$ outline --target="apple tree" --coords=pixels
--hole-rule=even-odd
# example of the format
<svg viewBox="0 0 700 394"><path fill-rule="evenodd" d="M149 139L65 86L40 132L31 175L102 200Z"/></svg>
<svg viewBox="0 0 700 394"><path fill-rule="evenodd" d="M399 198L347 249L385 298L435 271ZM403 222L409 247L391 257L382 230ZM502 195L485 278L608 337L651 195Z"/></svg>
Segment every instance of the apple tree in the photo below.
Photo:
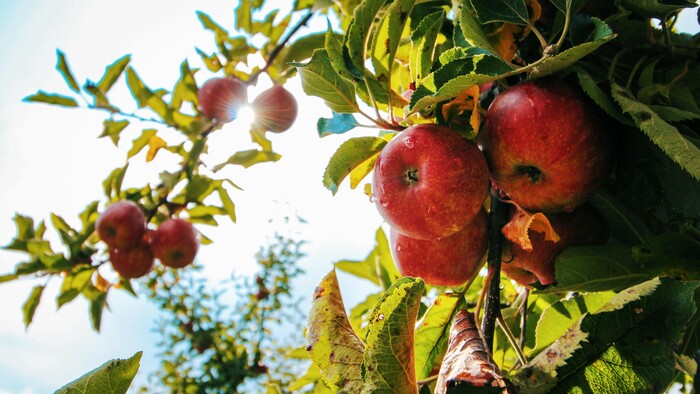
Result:
<svg viewBox="0 0 700 394"><path fill-rule="evenodd" d="M172 285L173 268L189 264L170 264L149 235L174 219L200 227L237 218L228 190L237 185L216 175L219 168L279 160L272 133L285 131L296 117L296 101L283 87L288 78L300 78L304 93L324 99L331 115L317 120L318 137L338 139L337 152L318 168L329 193L366 193L387 224L376 230L376 245L364 261L339 260L315 289L306 327L306 343L289 354L309 368L294 379L270 380L267 391L440 393L473 390L487 392L663 392L672 387L691 388L697 373L700 225L700 35L678 31L679 17L698 5L694 1L566 0L393 0L298 0L284 17L266 1L240 1L235 10L236 24L228 30L204 13L197 14L204 27L215 35L218 52L201 54L201 64L219 76L204 82L186 60L180 66L181 76L172 90L148 88L124 56L109 66L98 82L78 83L61 51L57 66L72 92L68 95L39 92L26 100L70 107L86 107L106 112L102 135L118 144L122 130L152 123L133 144L130 157L147 148L147 161L163 154L180 155L181 167L163 170L158 180L139 188L121 188L129 162L113 171L104 182L105 201L88 204L77 229L56 214L50 219L63 244L60 252L45 240L45 224L17 214L17 235L6 248L26 254L28 258L0 281L62 279L58 306L81 296L89 299L93 325L96 330L110 290L138 292L132 281L147 280L155 300ZM140 208L143 252L161 261L144 280L119 269L121 248L95 227L102 214L123 200ZM249 132L258 149L233 152L227 162L206 166L207 139L249 102L244 86L255 84L263 73L276 85L251 101L258 117ZM376 291L349 309L344 303L335 271L342 271L376 284ZM109 99L109 90L123 77L138 107L131 113ZM44 285L36 285L24 306L26 325L41 298ZM328 20L326 31L297 33L313 17ZM112 283L101 274L109 265L121 275ZM247 62L259 54L264 61L250 69ZM178 259L197 248L191 247L173 252ZM267 355L261 353L251 366L264 365ZM167 246L181 246L181 230ZM258 33L266 38L261 46L252 37Z"/></svg>

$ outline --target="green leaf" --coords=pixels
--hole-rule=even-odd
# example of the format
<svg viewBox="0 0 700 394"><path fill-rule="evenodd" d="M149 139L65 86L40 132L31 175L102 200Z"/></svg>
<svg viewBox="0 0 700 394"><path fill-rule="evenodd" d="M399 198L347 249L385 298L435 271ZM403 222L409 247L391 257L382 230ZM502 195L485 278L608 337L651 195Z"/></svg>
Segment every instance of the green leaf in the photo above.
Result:
<svg viewBox="0 0 700 394"><path fill-rule="evenodd" d="M327 188L335 195L341 182L354 170L358 167L369 161L375 160L382 148L386 145L387 141L381 138L368 136L369 137L359 137L350 139L341 144L331 158L323 176L323 184Z"/></svg>
<svg viewBox="0 0 700 394"><path fill-rule="evenodd" d="M103 182L103 189L106 197L111 199L113 197L119 197L121 193L121 189L122 183L129 165L128 163L123 167L114 169Z"/></svg>
<svg viewBox="0 0 700 394"><path fill-rule="evenodd" d="M147 146L149 141L152 137L156 135L157 129L144 129L139 137L133 140L132 145L130 149L127 154L127 159L128 159L138 154L143 148Z"/></svg>
<svg viewBox="0 0 700 394"><path fill-rule="evenodd" d="M679 11L685 8L690 8L697 7L697 3L693 1L688 1L682 0L670 2L669 1L651 0L621 0L620 2L623 7L627 9L635 12L647 18L654 18L664 20L671 14Z"/></svg>
<svg viewBox="0 0 700 394"><path fill-rule="evenodd" d="M659 105L649 105L649 108L659 115L662 119L668 122L680 122L689 120L700 119L700 114L698 114L671 106Z"/></svg>
<svg viewBox="0 0 700 394"><path fill-rule="evenodd" d="M554 292L570 291L591 292L613 290L620 290L647 280L651 275L632 258L629 248L611 245L602 246L587 246L566 248L556 259L555 271L557 286L546 291Z"/></svg>
<svg viewBox="0 0 700 394"><path fill-rule="evenodd" d="M324 380L334 391L343 390L350 393L359 393L363 386L360 369L365 349L364 345L354 332L348 320L336 276L335 271L331 271L321 281L314 291L313 303L309 312L306 338L308 351L312 361L320 370Z"/></svg>
<svg viewBox="0 0 700 394"><path fill-rule="evenodd" d="M294 63L300 75L302 82L302 88L306 94L322 98L326 103L334 112L343 113L353 113L358 111L358 105L355 96L355 89L353 84L339 75L332 66L326 50L319 49L314 52L310 61L305 64Z"/></svg>
<svg viewBox="0 0 700 394"><path fill-rule="evenodd" d="M222 184L217 188L220 199L222 202L223 208L227 215L228 215L232 222L236 222L235 206L226 188Z"/></svg>
<svg viewBox="0 0 700 394"><path fill-rule="evenodd" d="M106 305L107 297L107 293L101 292L100 291L99 295L90 300L89 308L91 325L96 332L100 331L101 322L103 311Z"/></svg>
<svg viewBox="0 0 700 394"><path fill-rule="evenodd" d="M700 180L700 150L697 146L687 139L674 127L663 120L648 106L636 100L625 88L613 83L612 86L612 93L613 97L620 105L623 111L631 116L638 128L644 132L668 157L678 164L696 180Z"/></svg>
<svg viewBox="0 0 700 394"><path fill-rule="evenodd" d="M19 278L19 275L15 274L2 274L4 275L0 275L0 284L2 283L9 282L15 280Z"/></svg>
<svg viewBox="0 0 700 394"><path fill-rule="evenodd" d="M477 18L475 10L471 6L470 2L463 0L453 0L453 8L457 14L455 20L458 24L464 38L472 47L481 48L491 53L497 53L482 28L482 25Z"/></svg>
<svg viewBox="0 0 700 394"><path fill-rule="evenodd" d="M529 20L527 8L524 0L471 0L471 3L475 10L479 21L483 24L494 22L505 22L520 25L529 25Z"/></svg>
<svg viewBox="0 0 700 394"><path fill-rule="evenodd" d="M57 307L59 308L69 302L73 301L77 296L81 294L86 287L90 284L92 276L96 268L90 267L71 273L65 277L61 286L57 300Z"/></svg>
<svg viewBox="0 0 700 394"><path fill-rule="evenodd" d="M84 86L84 90L92 96L94 100L93 105L98 108L103 108L108 109L112 112L116 112L119 110L110 104L108 99L104 93L91 81L88 81Z"/></svg>
<svg viewBox="0 0 700 394"><path fill-rule="evenodd" d="M537 354L545 348L553 343L559 338L575 323L586 313L595 313L608 303L608 302L616 293L608 291L608 292L587 293L564 299L555 302L545 309L538 321L535 336L536 344L532 353Z"/></svg>
<svg viewBox="0 0 700 394"><path fill-rule="evenodd" d="M26 329L32 323L33 317L38 306L40 302L41 297L45 287L46 286L38 285L34 286L29 296L25 302L22 307L23 313L23 321Z"/></svg>
<svg viewBox="0 0 700 394"><path fill-rule="evenodd" d="M352 22L347 29L344 41L344 51L347 51L350 63L357 72L357 77L362 78L365 69L366 47L367 37L370 31L376 24L375 18L380 10L386 2L386 0L364 0L354 9Z"/></svg>
<svg viewBox="0 0 700 394"><path fill-rule="evenodd" d="M651 237L652 233L648 227L633 211L628 208L612 194L604 190L599 190L594 193L590 200L591 204L595 207L597 212L602 216L610 228L612 235L616 238L631 245L646 241Z"/></svg>
<svg viewBox="0 0 700 394"><path fill-rule="evenodd" d="M354 77L347 67L345 62L343 42L343 37L338 34L333 32L329 20L324 44L324 48L327 52L327 56L333 68L338 75L350 81L354 79Z"/></svg>
<svg viewBox="0 0 700 394"><path fill-rule="evenodd" d="M77 93L80 93L80 88L73 75L67 62L65 54L61 51L57 49L56 51L57 57L57 61L56 68L60 73L71 90Z"/></svg>
<svg viewBox="0 0 700 394"><path fill-rule="evenodd" d="M129 125L129 121L125 120L115 121L111 119L106 119L103 123L103 132L98 138L109 137L115 146L117 146L120 138L120 133Z"/></svg>
<svg viewBox="0 0 700 394"><path fill-rule="evenodd" d="M235 10L235 30L242 30L246 31L250 33L254 33L252 30L252 15L251 0L241 0Z"/></svg>
<svg viewBox="0 0 700 394"><path fill-rule="evenodd" d="M379 299L382 293L374 293L368 295L363 301L354 306L350 311L349 319L354 331L360 335L366 334L366 325L369 315Z"/></svg>
<svg viewBox="0 0 700 394"><path fill-rule="evenodd" d="M700 282L680 282L666 278L656 278L619 293L595 313L586 313L563 335L515 375L515 382L522 390L531 393L545 393L596 392L595 388L614 388L615 393L662 392L675 378L674 348L682 336L685 324L696 310L693 300L693 295Z"/></svg>
<svg viewBox="0 0 700 394"><path fill-rule="evenodd" d="M412 34L411 39L412 43L409 61L409 66L411 73L412 80L417 83L425 76L429 74L433 64L435 56L435 50L437 42L438 34L442 26L445 15L444 9L430 14L421 20L416 29Z"/></svg>
<svg viewBox="0 0 700 394"><path fill-rule="evenodd" d="M281 55L277 58L276 63L278 63L280 68L283 69L288 63L295 62L300 62L310 58L315 50L324 48L326 37L326 33L313 33L299 38L286 46Z"/></svg>
<svg viewBox="0 0 700 394"><path fill-rule="evenodd" d="M137 102L139 108L146 107L150 98L154 95L152 91L146 87L135 71L132 67L127 67L127 84L129 88L132 95Z"/></svg>
<svg viewBox="0 0 700 394"><path fill-rule="evenodd" d="M250 149L252 150L240 151L235 153L224 162L216 165L212 169L215 173L228 165L239 165L247 168L259 163L270 162L275 162L281 159L281 155L270 151L263 151L255 149Z"/></svg>
<svg viewBox="0 0 700 394"><path fill-rule="evenodd" d="M594 79L586 70L574 66L578 76L579 84L585 93L601 108L609 115L622 123L628 125L633 125L629 118L623 114L618 105L613 100L609 93L600 88Z"/></svg>
<svg viewBox="0 0 700 394"><path fill-rule="evenodd" d="M581 8L587 4L588 0L550 0L561 12L565 14L569 12L567 9L570 2L570 12L572 16L578 13Z"/></svg>
<svg viewBox="0 0 700 394"><path fill-rule="evenodd" d="M452 293L438 296L429 308L420 323L415 333L415 360L417 379L421 380L429 378L435 366L439 365L444 354L447 348L451 323L454 317L459 310L464 308L464 298L459 295Z"/></svg>
<svg viewBox="0 0 700 394"><path fill-rule="evenodd" d="M596 50L604 44L615 38L617 35L613 33L609 26L602 21L592 17L594 28L590 41L584 43L565 50L559 54L546 58L537 66L531 71L530 76L531 79L539 78L553 74L575 64L578 61Z"/></svg>
<svg viewBox="0 0 700 394"><path fill-rule="evenodd" d="M193 71L190 68L187 59L180 64L180 77L176 83L172 93L172 96L170 105L176 109L180 109L183 102L188 101L192 103L196 107L198 104L197 90L198 91Z"/></svg>
<svg viewBox="0 0 700 394"><path fill-rule="evenodd" d="M631 252L632 256L637 263L653 274L667 275L681 278L685 280L695 280L700 279L700 266L697 265L700 260L700 242L688 235L679 233L671 233L669 232L656 236L643 244L633 247Z"/></svg>
<svg viewBox="0 0 700 394"><path fill-rule="evenodd" d="M87 373L78 379L66 385L55 392L55 394L78 394L89 393L112 394L125 394L139 369L142 352L137 352L134 356L125 360L118 359L109 361L96 369Z"/></svg>
<svg viewBox="0 0 700 394"><path fill-rule="evenodd" d="M25 97L22 101L31 102L38 102L56 105L67 107L78 107L78 104L76 100L72 98L56 94L47 93L39 90L36 94L29 96Z"/></svg>
<svg viewBox="0 0 700 394"><path fill-rule="evenodd" d="M386 290L395 280L401 277L393 262L390 246L386 235L380 226L375 233L375 238L376 242L374 248L363 261L355 261L345 260L334 263L336 268L362 279L366 279Z"/></svg>
<svg viewBox="0 0 700 394"><path fill-rule="evenodd" d="M375 27L371 49L371 60L374 68L374 72L378 80L385 88L389 93L391 90L391 79L396 53L399 46L404 28L413 7L415 0L396 0L389 5L383 17Z"/></svg>
<svg viewBox="0 0 700 394"><path fill-rule="evenodd" d="M102 93L107 94L110 89L122 74L128 65L131 59L130 55L126 55L118 59L110 65L106 67L104 74L98 83L97 86Z"/></svg>
<svg viewBox="0 0 700 394"><path fill-rule="evenodd" d="M196 48L196 51L209 71L214 72L218 72L222 67L222 63L216 53L209 55L204 52L198 48Z"/></svg>
<svg viewBox="0 0 700 394"><path fill-rule="evenodd" d="M332 114L332 118L319 118L317 122L317 130L320 137L322 137L334 134L342 134L355 128L360 125L352 114L341 114L333 112Z"/></svg>
<svg viewBox="0 0 700 394"><path fill-rule="evenodd" d="M370 317L368 325L365 351L362 363L362 376L364 383L361 393L391 392L408 393L418 393L417 389L414 352L414 327L420 305L420 301L425 286L421 279L405 277L395 282L382 296L375 307Z"/></svg>

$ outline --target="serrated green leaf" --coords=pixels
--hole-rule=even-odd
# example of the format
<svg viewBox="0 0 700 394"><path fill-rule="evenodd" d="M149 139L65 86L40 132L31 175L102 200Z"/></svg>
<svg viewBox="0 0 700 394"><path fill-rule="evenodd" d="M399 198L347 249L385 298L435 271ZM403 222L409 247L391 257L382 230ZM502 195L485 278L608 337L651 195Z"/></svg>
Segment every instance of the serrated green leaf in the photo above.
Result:
<svg viewBox="0 0 700 394"><path fill-rule="evenodd" d="M228 165L239 165L247 168L259 163L270 162L275 162L281 159L281 155L277 153L268 151L263 151L255 149L250 149L252 150L240 151L235 153L224 162L216 165L211 169L215 172L219 171Z"/></svg>
<svg viewBox="0 0 700 394"><path fill-rule="evenodd" d="M327 56L333 68L338 75L348 80L353 80L354 78L352 74L348 69L345 63L343 41L343 37L333 31L329 21L324 43L324 48L327 52Z"/></svg>
<svg viewBox="0 0 700 394"><path fill-rule="evenodd" d="M622 113L618 105L613 100L611 96L598 86L598 85L588 72L581 68L576 67L579 84L585 93L601 108L609 115L622 123L628 125L633 125L629 118Z"/></svg>
<svg viewBox="0 0 700 394"><path fill-rule="evenodd" d="M332 118L319 118L317 122L317 130L320 137L323 137L334 134L342 134L355 128L360 125L352 114L341 114L333 112L332 114Z"/></svg>
<svg viewBox="0 0 700 394"><path fill-rule="evenodd" d="M107 297L107 293L100 292L100 294L90 300L89 310L90 314L90 319L92 328L97 332L101 331L100 330L103 311L106 305Z"/></svg>
<svg viewBox="0 0 700 394"><path fill-rule="evenodd" d="M132 145L130 149L127 154L127 159L128 159L138 154L144 147L148 145L149 140L156 134L157 130L155 129L144 129L139 137L133 140Z"/></svg>
<svg viewBox="0 0 700 394"><path fill-rule="evenodd" d="M409 60L409 66L412 79L417 85L423 77L429 74L433 64L435 55L435 51L438 35L443 23L445 16L444 9L428 15L420 21L416 29L412 34L411 39L412 42Z"/></svg>
<svg viewBox="0 0 700 394"><path fill-rule="evenodd" d="M89 393L112 394L125 394L139 369L142 352L137 352L133 357L124 360L118 359L110 361L57 390L54 394L84 394Z"/></svg>
<svg viewBox="0 0 700 394"><path fill-rule="evenodd" d="M386 139L371 137L358 137L347 140L338 148L331 158L323 176L323 183L333 194L337 193L339 184L356 168L376 156L387 143Z"/></svg>
<svg viewBox="0 0 700 394"><path fill-rule="evenodd" d="M310 61L305 64L294 63L300 75L302 82L302 88L306 94L322 98L333 111L340 113L354 113L358 111L358 105L355 96L355 89L353 84L339 75L332 66L327 51L318 49L314 52Z"/></svg>
<svg viewBox="0 0 700 394"><path fill-rule="evenodd" d="M313 363L318 367L325 382L336 391L341 390L352 393L359 392L363 386L360 369L365 349L363 342L358 338L348 321L335 272L331 271L321 281L314 291L314 298L308 315L307 332L306 336L307 348Z"/></svg>
<svg viewBox="0 0 700 394"><path fill-rule="evenodd" d="M67 107L78 107L78 104L76 100L70 97L38 91L36 94L29 96L25 97L22 101L31 102L39 102L49 104L57 105Z"/></svg>
<svg viewBox="0 0 700 394"><path fill-rule="evenodd" d="M347 51L350 62L360 78L364 75L365 65L367 37L371 29L375 24L375 18L380 10L386 2L386 0L364 0L354 9L352 23L348 26L344 40L344 52Z"/></svg>
<svg viewBox="0 0 700 394"><path fill-rule="evenodd" d="M652 104L648 106L664 120L668 122L678 122L697 119L700 119L700 114L698 114L678 108L670 106L660 105L654 105Z"/></svg>
<svg viewBox="0 0 700 394"><path fill-rule="evenodd" d="M531 71L530 76L531 79L539 78L556 73L574 64L603 45L618 36L613 33L609 26L599 19L591 18L595 27L591 37L590 41L584 43L565 50L557 55L546 58L537 66Z"/></svg>
<svg viewBox="0 0 700 394"><path fill-rule="evenodd" d="M96 269L91 267L70 273L69 275L65 277L61 286L57 300L57 307L59 308L69 302L73 301L91 282L92 276Z"/></svg>
<svg viewBox="0 0 700 394"><path fill-rule="evenodd" d="M382 84L387 92L391 92L391 80L395 57L400 43L402 34L414 4L416 0L394 0L387 8L382 18L375 27L370 53L371 60L377 80Z"/></svg>
<svg viewBox="0 0 700 394"><path fill-rule="evenodd" d="M80 88L73 75L67 62L65 54L61 51L57 49L56 51L57 57L57 61L56 68L60 73L71 90L77 93L80 93Z"/></svg>
<svg viewBox="0 0 700 394"><path fill-rule="evenodd" d="M433 370L439 363L447 348L451 323L457 311L464 308L464 298L457 294L445 294L437 297L433 302L421 320L419 325L415 333L415 360L417 379L420 380L429 378Z"/></svg>
<svg viewBox="0 0 700 394"><path fill-rule="evenodd" d="M405 277L395 282L381 297L370 316L367 331L366 346L362 363L362 376L364 383L361 393L391 392L408 393L417 393L414 351L414 327L425 285L421 279Z"/></svg>
<svg viewBox="0 0 700 394"><path fill-rule="evenodd" d="M462 0L452 0L453 8L457 14L455 20L462 32L463 37L471 46L483 49L491 53L497 53L482 28L482 25L477 18L476 13L472 7L470 2Z"/></svg>
<svg viewBox="0 0 700 394"><path fill-rule="evenodd" d="M495 22L505 22L520 25L529 25L529 19L527 7L524 0L470 0L473 7L480 22L484 24Z"/></svg>
<svg viewBox="0 0 700 394"><path fill-rule="evenodd" d="M563 251L556 259L555 272L557 283L556 287L546 290L551 292L572 291L591 292L613 290L620 290L647 280L652 276L632 258L629 248L620 246L606 245L604 246L592 246L572 247Z"/></svg>
<svg viewBox="0 0 700 394"><path fill-rule="evenodd" d="M103 123L103 133L97 138L109 137L115 146L117 146L120 139L120 133L129 125L129 121L125 120L116 121L111 119L106 119Z"/></svg>
<svg viewBox="0 0 700 394"><path fill-rule="evenodd" d="M131 59L131 55L125 55L108 66L106 67L105 72L100 80L96 85L103 94L107 94L114 84L119 78L122 74L128 65Z"/></svg>
<svg viewBox="0 0 700 394"><path fill-rule="evenodd" d="M629 244L636 244L648 240L652 235L651 231L648 227L633 211L628 208L612 194L604 190L599 190L594 193L590 200L591 203L606 221L614 237Z"/></svg>
<svg viewBox="0 0 700 394"><path fill-rule="evenodd" d="M700 150L697 146L687 139L673 126L663 120L648 106L636 100L625 88L613 83L612 86L612 93L613 97L620 105L623 111L631 116L638 128L644 132L664 153L692 176L696 180L700 180Z"/></svg>
<svg viewBox="0 0 700 394"><path fill-rule="evenodd" d="M604 306L595 313L586 313L562 336L525 366L515 377L516 384L529 393L561 393L589 391L596 387L611 389L618 393L661 392L675 377L673 351L676 344L681 338L685 324L696 310L693 300L693 295L700 282L680 282L666 278L656 278L617 294Z"/></svg>
<svg viewBox="0 0 700 394"><path fill-rule="evenodd" d="M26 329L32 323L33 317L38 306L45 287L46 286L38 285L34 286L30 294L25 302L22 307L23 313L23 321Z"/></svg>

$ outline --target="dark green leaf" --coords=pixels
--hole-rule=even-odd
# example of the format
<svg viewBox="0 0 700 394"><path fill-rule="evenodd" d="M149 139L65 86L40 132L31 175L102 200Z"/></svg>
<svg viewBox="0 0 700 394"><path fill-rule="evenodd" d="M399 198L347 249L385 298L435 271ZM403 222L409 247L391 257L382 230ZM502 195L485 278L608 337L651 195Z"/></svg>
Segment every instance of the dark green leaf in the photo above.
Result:
<svg viewBox="0 0 700 394"><path fill-rule="evenodd" d="M126 55L118 59L110 65L106 67L104 74L98 83L97 86L103 94L107 94L110 89L122 74L128 65L131 59L130 55Z"/></svg>
<svg viewBox="0 0 700 394"><path fill-rule="evenodd" d="M77 107L78 105L77 101L73 98L55 94L46 93L42 91L38 91L36 94L26 97L22 100L29 102L39 102L56 105L67 107Z"/></svg>
<svg viewBox="0 0 700 394"><path fill-rule="evenodd" d="M355 96L355 89L353 84L339 75L332 66L328 54L325 50L316 50L313 54L311 60L305 64L295 64L302 80L302 88L306 94L322 98L333 111L340 113L354 113L358 111L358 105Z"/></svg>
<svg viewBox="0 0 700 394"><path fill-rule="evenodd" d="M332 114L332 118L319 118L317 122L317 128L319 136L322 137L334 134L342 134L355 128L360 125L352 114L341 114L333 112Z"/></svg>
<svg viewBox="0 0 700 394"><path fill-rule="evenodd" d="M115 121L111 119L106 119L103 123L103 131L99 138L105 137L109 137L111 139L115 146L117 146L120 138L120 133L129 125L129 121L125 120Z"/></svg>
<svg viewBox="0 0 700 394"><path fill-rule="evenodd" d="M462 32L462 35L469 44L474 47L481 48L491 53L496 53L496 52L483 29L481 24L478 19L475 11L471 6L470 2L466 1L455 1L455 4L458 4L456 12L457 16L455 19Z"/></svg>
<svg viewBox="0 0 700 394"><path fill-rule="evenodd" d="M357 137L345 141L336 151L331 158L323 176L323 184L327 188L334 194L338 191L338 187L345 178L358 167L371 160L375 159L387 142L385 139L374 137Z"/></svg>
<svg viewBox="0 0 700 394"><path fill-rule="evenodd" d="M652 235L651 231L648 227L633 211L628 208L612 194L603 190L599 190L589 199L592 204L605 220L609 226L614 237L631 245L647 241Z"/></svg>
<svg viewBox="0 0 700 394"><path fill-rule="evenodd" d="M103 311L106 305L107 297L107 293L101 292L98 296L90 300L90 318L91 324L93 328L96 332L100 331L101 322Z"/></svg>
<svg viewBox="0 0 700 394"><path fill-rule="evenodd" d="M252 149L251 150L241 151L235 153L224 162L217 165L211 169L216 172L229 165L239 165L247 168L259 163L270 162L277 162L282 156L274 152L264 151Z"/></svg>
<svg viewBox="0 0 700 394"><path fill-rule="evenodd" d="M354 9L352 22L347 29L344 41L344 51L347 50L350 62L357 71L360 78L364 75L367 37L371 29L376 23L375 18L380 9L384 6L386 0L364 0Z"/></svg>
<svg viewBox="0 0 700 394"><path fill-rule="evenodd" d="M442 26L445 15L444 9L430 14L421 20L417 28L412 34L411 39L412 43L409 62L412 79L417 85L422 78L430 73L434 60L438 34Z"/></svg>
<svg viewBox="0 0 700 394"><path fill-rule="evenodd" d="M118 359L109 361L101 366L59 389L53 394L82 394L89 393L112 394L125 394L139 369L142 352L137 352L134 356L125 360Z"/></svg>
<svg viewBox="0 0 700 394"><path fill-rule="evenodd" d="M623 7L627 9L635 12L647 18L656 18L664 21L668 16L685 8L690 8L697 7L697 2L682 0L676 1L645 0L621 0L620 2Z"/></svg>
<svg viewBox="0 0 700 394"><path fill-rule="evenodd" d="M22 307L23 313L23 320L26 329L30 325L33 319L34 314L38 306L43 292L45 287L46 286L38 285L34 286L29 296L25 302Z"/></svg>
<svg viewBox="0 0 700 394"><path fill-rule="evenodd" d="M527 25L529 22L527 7L524 0L471 0L471 3L475 10L479 21L483 24L494 22L505 22L520 25Z"/></svg>
<svg viewBox="0 0 700 394"><path fill-rule="evenodd" d="M581 68L575 67L578 75L579 84L585 93L601 108L609 115L622 123L628 125L633 125L630 119L622 113L618 105L613 100L609 93L600 88L596 82L587 71Z"/></svg>
<svg viewBox="0 0 700 394"><path fill-rule="evenodd" d="M57 57L57 61L56 68L61 74L70 89L77 93L80 93L80 88L73 75L67 62L65 54L61 51L57 49L56 51Z"/></svg>
<svg viewBox="0 0 700 394"><path fill-rule="evenodd" d="M700 262L700 243L689 235L677 233L667 233L656 236L645 243L634 247L631 252L632 256L638 264L653 274L657 274L668 275L681 278L685 280L691 279L694 280L700 279L700 267L697 262Z"/></svg>
<svg viewBox="0 0 700 394"><path fill-rule="evenodd" d="M570 11L572 16L578 13L583 6L585 6L588 0L550 0L562 13L566 14L569 11L567 10L569 2L571 4Z"/></svg>

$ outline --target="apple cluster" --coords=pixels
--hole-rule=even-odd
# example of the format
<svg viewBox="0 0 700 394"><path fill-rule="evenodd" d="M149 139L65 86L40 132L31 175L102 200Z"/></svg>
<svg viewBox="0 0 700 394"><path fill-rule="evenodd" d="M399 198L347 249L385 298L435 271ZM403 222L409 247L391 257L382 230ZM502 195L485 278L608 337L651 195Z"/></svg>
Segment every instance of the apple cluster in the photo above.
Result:
<svg viewBox="0 0 700 394"><path fill-rule="evenodd" d="M487 247L488 220L483 206L491 188L501 197L520 209L544 214L560 238L558 242L546 240L541 233L526 228L533 250L526 250L516 243L510 243L502 270L521 285L529 285L537 281L544 285L554 283L554 260L565 247L601 243L607 239L604 222L585 201L611 171L613 142L598 110L577 91L560 80L552 78L524 82L501 93L489 107L477 146L464 138L455 130L432 124L415 125L407 128L388 143L379 155L375 165L372 188L377 210L391 228L391 248L395 263L401 275L422 277L428 284L444 286L461 285L473 277L482 265Z"/></svg>
<svg viewBox="0 0 700 394"><path fill-rule="evenodd" d="M292 94L281 85L276 85L260 93L252 102L248 104L247 84L237 79L226 77L215 77L206 81L198 91L198 100L201 114L225 123L235 120L241 108L250 105L256 115L252 126L256 129L279 133L286 131L292 126L297 117L298 107L296 100Z"/></svg>
<svg viewBox="0 0 700 394"><path fill-rule="evenodd" d="M99 216L96 225L96 230L101 240L107 244L111 263L114 270L121 276L125 278L139 278L151 271L157 258L164 266L175 268L183 268L193 262L199 247L199 239L198 234L193 225L187 221L179 218L172 218L165 221L158 226L156 230L147 229L145 214L138 205L131 201L120 201L112 204Z"/></svg>

